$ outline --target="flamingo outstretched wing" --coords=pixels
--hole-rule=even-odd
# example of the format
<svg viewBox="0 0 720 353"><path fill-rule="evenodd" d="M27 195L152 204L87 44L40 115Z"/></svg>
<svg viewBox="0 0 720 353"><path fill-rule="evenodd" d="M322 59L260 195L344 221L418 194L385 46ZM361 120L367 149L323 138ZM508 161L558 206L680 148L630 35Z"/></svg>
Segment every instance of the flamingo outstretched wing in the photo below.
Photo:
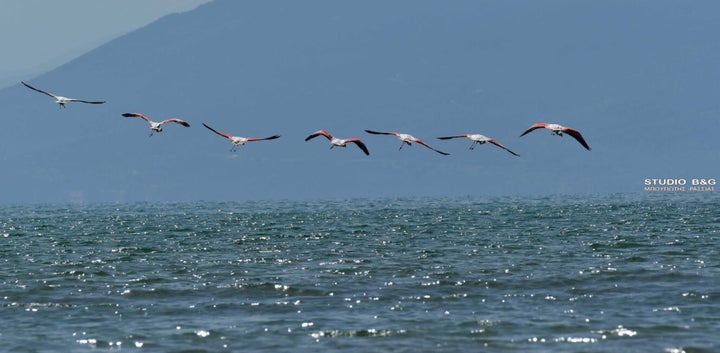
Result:
<svg viewBox="0 0 720 353"><path fill-rule="evenodd" d="M537 122L532 125L519 136L521 137L530 132L540 128L544 128L549 124L542 122Z"/></svg>
<svg viewBox="0 0 720 353"><path fill-rule="evenodd" d="M503 145L498 141L492 138L487 141L503 149L516 156L520 156L518 154L512 151Z"/></svg>
<svg viewBox="0 0 720 353"><path fill-rule="evenodd" d="M253 137L249 137L248 136L247 141L251 142L252 141L269 140L277 139L278 138L282 136L280 135L273 135L273 136L261 138Z"/></svg>
<svg viewBox="0 0 720 353"><path fill-rule="evenodd" d="M364 131L371 134L386 135L391 135L398 136L399 133L397 132L380 132L372 130L366 130Z"/></svg>
<svg viewBox="0 0 720 353"><path fill-rule="evenodd" d="M359 147L366 155L369 155L369 152L365 144L358 138L348 138L350 139L346 139L345 142L353 143Z"/></svg>
<svg viewBox="0 0 720 353"><path fill-rule="evenodd" d="M188 127L190 126L190 124L181 119L177 118L169 118L160 122L161 125L167 123L171 122L179 124L183 126Z"/></svg>
<svg viewBox="0 0 720 353"><path fill-rule="evenodd" d="M123 113L122 116L125 117L137 117L142 119L149 123L153 122L152 121L150 118L145 115L141 113L133 112L129 113Z"/></svg>
<svg viewBox="0 0 720 353"><path fill-rule="evenodd" d="M444 155L448 155L450 154L436 149L432 147L422 140L418 138L416 138L414 142L416 142L438 153Z"/></svg>
<svg viewBox="0 0 720 353"><path fill-rule="evenodd" d="M328 131L322 129L314 132L305 138L305 141L309 141L309 140L314 138L318 136L323 136L327 138L328 140L332 140L332 136L333 137Z"/></svg>
<svg viewBox="0 0 720 353"><path fill-rule="evenodd" d="M44 94L49 96L50 97L55 98L59 97L55 95L46 91L36 88L27 83L23 81L21 81L22 84L29 88L33 90Z"/></svg>
<svg viewBox="0 0 720 353"><path fill-rule="evenodd" d="M202 123L203 126L220 136L230 139L234 136L228 133L216 130L204 123Z"/></svg>
<svg viewBox="0 0 720 353"><path fill-rule="evenodd" d="M465 138L469 137L469 134L459 134L461 135L446 136L442 137L438 137L438 139L445 140L457 138Z"/></svg>
<svg viewBox="0 0 720 353"><path fill-rule="evenodd" d="M68 98L67 101L72 102L78 102L90 104L103 104L107 102L105 101L91 101L80 99L72 98Z"/></svg>
<svg viewBox="0 0 720 353"><path fill-rule="evenodd" d="M582 146L588 150L592 150L591 149L584 139L580 132L577 130L572 128L566 127L564 127L562 131L566 133L576 139Z"/></svg>

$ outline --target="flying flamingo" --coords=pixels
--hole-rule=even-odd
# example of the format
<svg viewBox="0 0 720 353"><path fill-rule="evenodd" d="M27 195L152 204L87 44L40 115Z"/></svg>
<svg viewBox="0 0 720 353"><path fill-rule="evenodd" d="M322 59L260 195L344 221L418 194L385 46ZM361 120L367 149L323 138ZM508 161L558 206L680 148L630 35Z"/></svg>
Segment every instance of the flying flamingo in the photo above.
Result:
<svg viewBox="0 0 720 353"><path fill-rule="evenodd" d="M448 155L450 154L436 149L432 147L422 140L411 135L403 133L395 132L381 132L370 130L365 130L366 132L371 134L388 135L393 135L402 141L399 150L406 144L410 146L414 141L434 151L443 155Z"/></svg>
<svg viewBox="0 0 720 353"><path fill-rule="evenodd" d="M80 99L72 98L65 97L56 95L40 89L34 87L23 81L21 81L22 84L31 89L44 94L54 99L57 104L58 104L60 108L65 108L65 104L71 102L78 102L92 104L102 104L106 101L89 101Z"/></svg>
<svg viewBox="0 0 720 353"><path fill-rule="evenodd" d="M532 131L540 128L544 128L550 130L553 135L561 136L565 133L571 136L575 139L584 147L588 150L591 150L581 134L578 130L571 128L552 123L537 122L531 126L525 131L520 135L521 137L528 133Z"/></svg>
<svg viewBox="0 0 720 353"><path fill-rule="evenodd" d="M304 141L307 141L321 135L325 137L329 140L331 145L330 147L331 149L337 146L342 147L346 147L346 143L353 143L359 147L366 155L369 155L369 152L365 144L358 138L352 138L340 139L333 136L327 131L322 129L314 132L307 137Z"/></svg>
<svg viewBox="0 0 720 353"><path fill-rule="evenodd" d="M487 142L491 143L503 149L516 156L520 156L519 155L507 148L498 141L492 138L479 134L462 134L458 135L449 136L441 137L437 138L444 140L458 138L467 138L473 141L469 148L470 150L474 149L476 144L484 144Z"/></svg>
<svg viewBox="0 0 720 353"><path fill-rule="evenodd" d="M142 113L123 113L122 116L125 117L138 117L148 122L150 126L151 131L150 136L152 136L154 132L158 132L158 133L162 131L162 125L169 122L177 123L186 127L190 127L190 124L180 119L176 118L169 118L162 121L158 122L153 121Z"/></svg>
<svg viewBox="0 0 720 353"><path fill-rule="evenodd" d="M228 133L216 130L209 126L204 123L203 124L206 128L223 137L229 139L232 144L231 152L235 152L238 146L245 145L245 143L255 141L276 139L280 137L280 135L274 135L266 138L246 137L234 136Z"/></svg>

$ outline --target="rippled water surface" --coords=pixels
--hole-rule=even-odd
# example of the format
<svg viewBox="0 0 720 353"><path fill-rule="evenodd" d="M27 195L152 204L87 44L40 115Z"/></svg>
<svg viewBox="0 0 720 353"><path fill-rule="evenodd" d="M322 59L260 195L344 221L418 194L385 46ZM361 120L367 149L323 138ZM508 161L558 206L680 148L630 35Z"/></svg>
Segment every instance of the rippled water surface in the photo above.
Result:
<svg viewBox="0 0 720 353"><path fill-rule="evenodd" d="M0 342L7 351L52 352L111 350L221 352L225 351L284 352L352 351L434 352L438 351L547 352L720 352L720 198L711 193L701 197L609 196L583 198L417 199L389 199L345 201L88 205L84 206L21 206L0 208Z"/></svg>

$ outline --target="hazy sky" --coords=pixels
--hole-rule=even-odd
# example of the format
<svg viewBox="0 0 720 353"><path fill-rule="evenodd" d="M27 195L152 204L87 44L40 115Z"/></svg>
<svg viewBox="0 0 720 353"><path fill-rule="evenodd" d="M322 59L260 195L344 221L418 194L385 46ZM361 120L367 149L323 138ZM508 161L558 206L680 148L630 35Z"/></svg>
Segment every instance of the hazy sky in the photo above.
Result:
<svg viewBox="0 0 720 353"><path fill-rule="evenodd" d="M0 43L2 43L2 65L0 65L0 88L8 86L22 79L27 79L52 69L116 37L143 26L167 14L187 11L211 0L112 0L108 1L88 0L66 0L58 1L36 0L0 0Z"/></svg>

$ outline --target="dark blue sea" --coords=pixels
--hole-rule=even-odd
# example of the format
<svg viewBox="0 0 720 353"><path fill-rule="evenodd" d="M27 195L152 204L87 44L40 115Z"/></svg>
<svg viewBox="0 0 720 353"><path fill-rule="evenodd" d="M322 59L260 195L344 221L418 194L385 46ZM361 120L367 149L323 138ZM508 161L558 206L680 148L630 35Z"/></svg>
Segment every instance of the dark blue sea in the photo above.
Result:
<svg viewBox="0 0 720 353"><path fill-rule="evenodd" d="M513 198L428 198L309 201L218 202L0 206L0 352L80 352L113 351L179 352L508 352L720 352L720 198L713 193L692 194L646 193L632 195Z"/></svg>

